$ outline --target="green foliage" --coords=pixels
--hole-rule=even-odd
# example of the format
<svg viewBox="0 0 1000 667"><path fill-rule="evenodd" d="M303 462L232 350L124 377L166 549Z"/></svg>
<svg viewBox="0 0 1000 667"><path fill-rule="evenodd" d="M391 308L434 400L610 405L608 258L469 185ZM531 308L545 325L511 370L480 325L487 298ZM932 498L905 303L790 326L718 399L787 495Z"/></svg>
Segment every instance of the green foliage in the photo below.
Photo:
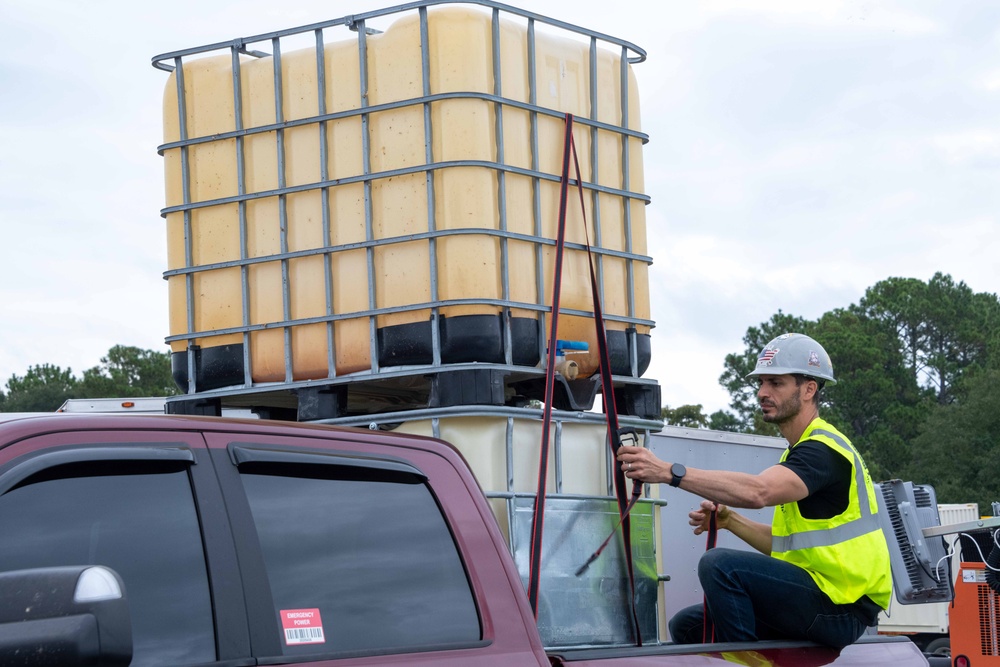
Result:
<svg viewBox="0 0 1000 667"><path fill-rule="evenodd" d="M875 478L896 474L909 458L908 442L916 435L919 421L915 419L926 400L908 369L893 330L885 321L866 317L855 309L837 309L823 315L812 329L813 336L822 343L831 356L837 384L824 387L822 404L824 416L849 437L865 458Z"/></svg>
<svg viewBox="0 0 1000 667"><path fill-rule="evenodd" d="M168 353L141 349L136 347L117 345L110 349L106 357L102 357L100 365L84 371L82 379L79 384L79 398L85 398L159 396L166 396L179 393L172 378L170 362Z"/></svg>
<svg viewBox="0 0 1000 667"><path fill-rule="evenodd" d="M898 346L908 368L917 376L922 370L922 352L926 339L926 313L928 309L926 289L926 284L914 278L889 278L868 289L858 305L851 308L858 314L885 323L890 333L894 333L898 342Z"/></svg>
<svg viewBox="0 0 1000 667"><path fill-rule="evenodd" d="M64 370L57 366L43 364L30 367L24 376L12 375L6 384L7 392L0 407L6 412L55 411L67 399L73 397L73 391L77 383L70 369Z"/></svg>
<svg viewBox="0 0 1000 667"><path fill-rule="evenodd" d="M703 407L700 403L695 405L683 405L673 410L668 406L663 406L661 413L661 417L666 425L670 425L693 428L707 428L710 420L703 414Z"/></svg>
<svg viewBox="0 0 1000 667"><path fill-rule="evenodd" d="M732 413L725 413L709 424L725 425L726 414L741 431L774 434L772 425L762 423L753 389L744 379L755 363L757 353L773 336L792 331L808 334L821 342L831 356L838 384L826 386L821 395L821 414L854 441L876 480L897 477L934 485L940 502L979 502L982 508L1000 497L1000 481L993 479L1000 447L1000 394L990 390L1000 379L1000 301L994 293L975 293L963 282L955 282L950 276L937 273L927 283L914 278L889 278L869 288L859 303L826 313L814 322L778 311L770 320L746 331L744 351L727 355L720 383L730 392Z"/></svg>
<svg viewBox="0 0 1000 667"><path fill-rule="evenodd" d="M56 410L69 398L84 398L163 396L179 393L171 378L169 354L120 345L111 348L99 365L84 371L82 378L75 377L69 368L65 369L49 364L31 366L24 376L13 375L6 383L6 393L0 392L0 412L51 412Z"/></svg>
<svg viewBox="0 0 1000 667"><path fill-rule="evenodd" d="M937 405L924 422L922 431L913 443L914 456L905 471L906 478L934 486L938 501L943 503L978 502L981 512L987 512L992 502L1000 500L1000 477L997 465L1000 455L1000 394L995 389L1000 380L1000 370L994 369L969 374L955 388L956 400L947 405Z"/></svg>
<svg viewBox="0 0 1000 667"><path fill-rule="evenodd" d="M740 432L742 425L738 417L732 413L724 410L720 410L713 413L709 416L708 427L710 429L719 431Z"/></svg>
<svg viewBox="0 0 1000 667"><path fill-rule="evenodd" d="M895 331L906 366L919 386L933 392L936 401L941 404L951 403L955 397L953 387L967 367L985 364L990 350L996 347L998 327L1000 323L1000 303L994 294L975 293L963 282L955 283L950 276L936 273L927 284L915 279L890 278L868 289L855 310L864 316L882 322Z"/></svg>

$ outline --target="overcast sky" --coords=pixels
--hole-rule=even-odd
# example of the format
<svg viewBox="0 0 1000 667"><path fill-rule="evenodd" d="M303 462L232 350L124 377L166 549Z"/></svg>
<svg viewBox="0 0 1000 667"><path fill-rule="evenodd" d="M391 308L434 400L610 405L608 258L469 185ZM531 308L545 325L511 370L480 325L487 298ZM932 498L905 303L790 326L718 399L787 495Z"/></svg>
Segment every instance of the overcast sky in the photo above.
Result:
<svg viewBox="0 0 1000 667"><path fill-rule="evenodd" d="M652 287L653 361L647 376L660 380L665 404L702 403L707 413L726 407L729 397L718 384L725 354L741 350L744 333L779 310L809 318L857 302L868 286L893 275L928 279L939 270L979 292L1000 292L1000 2L863 1L629 2L536 0L519 6L630 41L649 52L647 61L635 66L641 98L642 130L651 136L644 155ZM5 33L0 65L0 384L34 364L51 363L81 374L117 343L166 351L167 315L162 164L155 147L162 142L161 101L167 74L149 66L153 55L387 7L392 2L352 1L173 0L169 2L0 0L0 25Z"/></svg>

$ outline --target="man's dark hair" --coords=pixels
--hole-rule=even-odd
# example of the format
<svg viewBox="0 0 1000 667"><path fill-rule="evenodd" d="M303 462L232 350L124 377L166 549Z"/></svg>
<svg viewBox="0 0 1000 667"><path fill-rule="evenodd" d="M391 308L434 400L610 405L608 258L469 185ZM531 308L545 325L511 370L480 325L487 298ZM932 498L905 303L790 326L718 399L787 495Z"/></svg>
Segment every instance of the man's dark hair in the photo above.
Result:
<svg viewBox="0 0 1000 667"><path fill-rule="evenodd" d="M824 380L803 374L792 374L798 388L804 381L813 381L817 383L817 389L812 400L819 407L821 397L821 393L825 385L825 381Z"/></svg>

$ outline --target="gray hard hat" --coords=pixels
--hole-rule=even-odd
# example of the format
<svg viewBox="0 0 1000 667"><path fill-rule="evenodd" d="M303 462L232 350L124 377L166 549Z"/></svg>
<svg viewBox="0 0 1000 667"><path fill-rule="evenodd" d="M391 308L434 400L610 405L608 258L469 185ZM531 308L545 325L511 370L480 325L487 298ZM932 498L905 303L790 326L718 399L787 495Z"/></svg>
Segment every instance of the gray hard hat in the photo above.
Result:
<svg viewBox="0 0 1000 667"><path fill-rule="evenodd" d="M755 367L746 377L765 375L799 374L825 381L832 385L836 384L830 359L824 348L816 341L808 336L796 333L786 333L771 340L758 355Z"/></svg>

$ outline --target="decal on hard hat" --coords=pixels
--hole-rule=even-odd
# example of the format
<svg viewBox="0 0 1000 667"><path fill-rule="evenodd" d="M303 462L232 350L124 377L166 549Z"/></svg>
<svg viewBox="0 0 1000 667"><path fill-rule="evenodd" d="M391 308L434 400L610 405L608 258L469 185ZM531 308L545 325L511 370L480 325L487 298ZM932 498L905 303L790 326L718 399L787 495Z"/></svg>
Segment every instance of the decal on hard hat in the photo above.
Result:
<svg viewBox="0 0 1000 667"><path fill-rule="evenodd" d="M820 367L821 363L817 351L810 351L808 358L808 362L807 362L809 366Z"/></svg>
<svg viewBox="0 0 1000 667"><path fill-rule="evenodd" d="M325 638L319 608L305 609L281 610L280 612L286 645L294 645L317 644L325 643Z"/></svg>
<svg viewBox="0 0 1000 667"><path fill-rule="evenodd" d="M780 351L778 348L765 348L760 354L758 360L757 366L771 366L773 357Z"/></svg>

